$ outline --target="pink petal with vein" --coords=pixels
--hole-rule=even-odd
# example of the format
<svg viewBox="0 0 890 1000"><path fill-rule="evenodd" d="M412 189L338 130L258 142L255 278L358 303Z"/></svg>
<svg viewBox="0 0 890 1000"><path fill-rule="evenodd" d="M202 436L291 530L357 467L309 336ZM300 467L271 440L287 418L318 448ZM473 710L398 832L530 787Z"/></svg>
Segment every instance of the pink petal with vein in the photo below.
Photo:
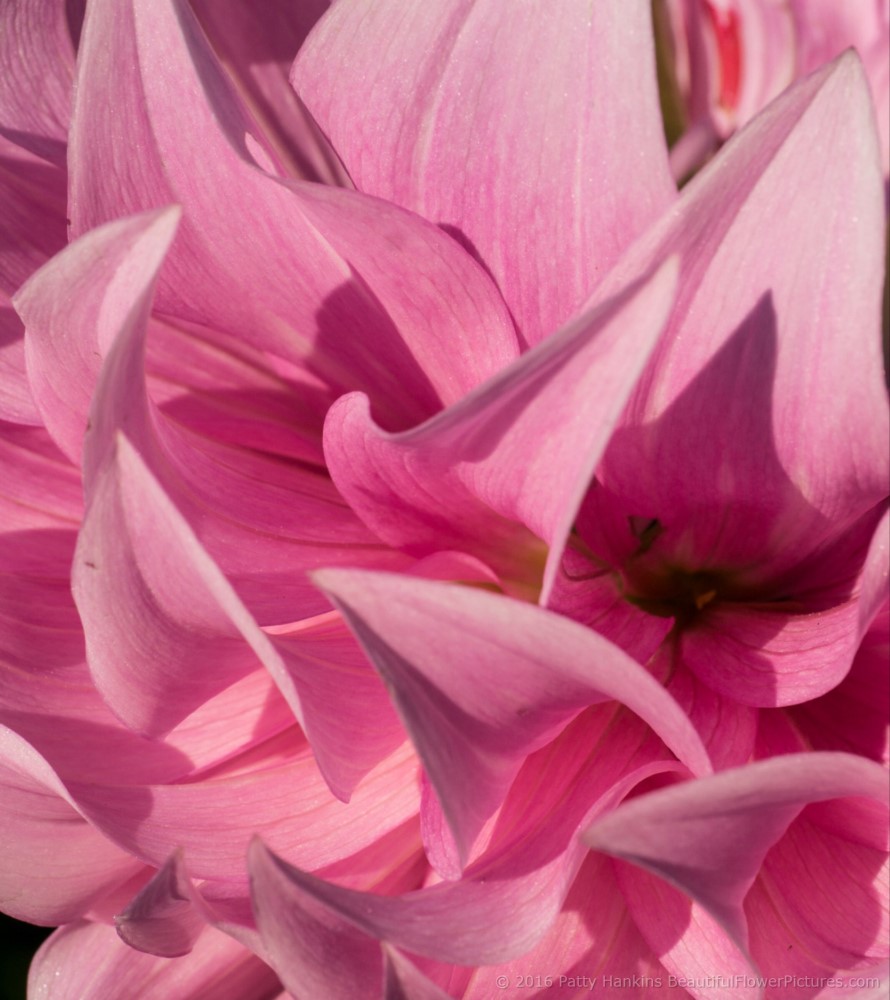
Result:
<svg viewBox="0 0 890 1000"><path fill-rule="evenodd" d="M193 0L191 4L221 61L231 76L242 98L291 176L332 184L349 184L348 180L335 154L297 97L288 80L291 63L309 31L330 5L330 0L306 0L296 5L284 0L264 3L261 8L234 0Z"/></svg>
<svg viewBox="0 0 890 1000"><path fill-rule="evenodd" d="M0 727L0 782L4 807L0 814L0 848L4 860L0 875L0 905L3 911L19 919L49 925L76 920L105 894L140 870L142 866L104 837L84 819L54 772L40 755L18 735L5 727Z"/></svg>
<svg viewBox="0 0 890 1000"><path fill-rule="evenodd" d="M0 14L0 61L5 69L0 80L0 134L44 159L64 166L67 131L70 117L74 72L74 47L69 30L65 0L32 0L28 3L4 4Z"/></svg>
<svg viewBox="0 0 890 1000"><path fill-rule="evenodd" d="M681 255L680 286L674 316L635 392L623 429L617 432L604 461L601 479L637 513L656 518L676 535L676 558L701 565L741 567L752 585L784 570L855 523L886 496L890 434L886 393L881 375L879 308L882 287L883 193L869 96L858 60L851 53L791 89L726 146L720 157L685 189L676 209L632 250L597 295L673 252ZM762 240L763 219L773 219L769 240ZM802 434L800 413L817 413ZM850 354L850 330L859 331L856 350ZM801 248L793 258L786 252L789 245Z"/></svg>
<svg viewBox="0 0 890 1000"><path fill-rule="evenodd" d="M201 1000L212 996L216 1000L242 1000L247 996L259 998L280 998L280 985L274 974L266 965L229 937L209 928L202 933L190 955L177 959L166 959L134 951L120 940L112 927L103 924L79 922L58 930L42 947L33 961L29 978L29 993L50 1000L130 1000L135 987L146 1000Z"/></svg>
<svg viewBox="0 0 890 1000"><path fill-rule="evenodd" d="M536 343L574 315L630 241L672 203L674 188L667 165L655 80L648 5L613 1L592 5L582 0L504 6L491 0L454 0L408 8L394 0L337 4L317 27L296 60L292 80L333 143L359 189L403 205L436 222L471 249L494 276L527 343Z"/></svg>
<svg viewBox="0 0 890 1000"><path fill-rule="evenodd" d="M802 808L812 803L844 798L867 799L866 807L873 811L890 799L883 769L869 761L847 754L813 753L782 756L654 792L627 803L593 824L584 835L588 845L646 868L675 885L701 905L724 926L738 946L748 949L748 927L742 904L770 849L785 833Z"/></svg>
<svg viewBox="0 0 890 1000"><path fill-rule="evenodd" d="M367 400L351 395L334 405L325 424L325 454L335 483L364 521L390 543L421 555L443 547L460 548L479 556L506 574L530 575L515 563L515 550L529 549L526 559L534 565L532 544L521 524L551 547L541 597L545 600L559 565L561 551L594 468L671 307L674 283L673 266L670 262L648 279L638 282L598 310L583 315L460 402L415 429L398 434L383 433L370 419Z"/></svg>
<svg viewBox="0 0 890 1000"><path fill-rule="evenodd" d="M345 190L279 180L256 167L243 138L256 131L189 10L172 0L103 0L89 9L79 59L79 82L71 141L71 215L75 235L113 217L175 202L183 207L183 222L159 284L158 309L227 332L321 375L334 392L360 388L371 393L387 425L415 422L456 399L516 355L515 335L501 299L488 277L457 244L433 226L401 210ZM118 80L114 105L103 99L105 78ZM130 152L137 145L142 151L136 171ZM117 184L107 184L108 171L115 173Z"/></svg>
<svg viewBox="0 0 890 1000"><path fill-rule="evenodd" d="M529 605L473 589L379 574L328 570L315 577L336 603L388 686L441 803L463 864L485 821L500 804L525 757L551 740L584 706L615 698L643 718L693 772L708 773L708 758L684 715L663 688L642 668L605 640L572 622Z"/></svg>

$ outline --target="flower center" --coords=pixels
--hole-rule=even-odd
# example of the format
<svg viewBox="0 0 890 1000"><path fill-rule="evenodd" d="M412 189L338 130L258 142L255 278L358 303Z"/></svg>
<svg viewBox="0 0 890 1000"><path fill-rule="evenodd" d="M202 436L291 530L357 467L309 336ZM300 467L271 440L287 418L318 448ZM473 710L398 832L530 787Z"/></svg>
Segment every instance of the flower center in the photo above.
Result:
<svg viewBox="0 0 890 1000"><path fill-rule="evenodd" d="M688 627L700 616L704 609L729 596L734 589L726 574L718 571L692 571L675 567L666 567L659 570L641 572L633 568L626 570L624 574L625 597L631 603L654 616L674 618L678 627Z"/></svg>

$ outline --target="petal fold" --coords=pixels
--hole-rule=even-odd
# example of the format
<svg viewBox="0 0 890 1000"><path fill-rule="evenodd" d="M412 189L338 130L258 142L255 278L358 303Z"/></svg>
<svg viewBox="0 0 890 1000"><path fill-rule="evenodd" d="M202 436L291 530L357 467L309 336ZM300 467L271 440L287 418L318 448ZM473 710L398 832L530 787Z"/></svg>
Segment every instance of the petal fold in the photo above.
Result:
<svg viewBox="0 0 890 1000"><path fill-rule="evenodd" d="M463 863L485 821L497 809L526 756L555 737L584 707L613 698L639 714L695 774L710 772L708 756L685 715L656 680L615 646L573 622L521 602L471 588L382 574L329 570L314 577L339 608L386 683L440 801Z"/></svg>
<svg viewBox="0 0 890 1000"><path fill-rule="evenodd" d="M771 847L781 838L805 805L835 799L864 799L885 811L890 799L885 770L873 762L844 753L813 753L784 755L650 793L626 803L594 823L584 834L588 846L639 865L667 880L706 908L726 929L740 948L748 949L749 931L742 905Z"/></svg>

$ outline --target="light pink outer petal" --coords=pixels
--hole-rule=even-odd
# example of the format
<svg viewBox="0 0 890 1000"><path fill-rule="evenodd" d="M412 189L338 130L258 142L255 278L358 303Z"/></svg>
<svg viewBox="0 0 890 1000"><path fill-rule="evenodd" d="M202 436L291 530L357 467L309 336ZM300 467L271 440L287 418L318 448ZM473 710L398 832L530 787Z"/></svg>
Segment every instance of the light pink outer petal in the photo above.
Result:
<svg viewBox="0 0 890 1000"><path fill-rule="evenodd" d="M842 973L836 976L847 990L826 990L827 996L851 991L850 969L863 976L880 976L880 964L887 961L890 950L890 905L888 898L888 819L886 810L872 801L843 799L808 805L783 837L766 855L761 876L744 902L749 926L751 952L764 975L790 974L817 976L827 968Z"/></svg>
<svg viewBox="0 0 890 1000"><path fill-rule="evenodd" d="M4 68L0 81L0 133L43 158L64 166L74 73L74 48L69 30L64 0L27 0L19 3L4 3L0 11L0 63Z"/></svg>
<svg viewBox="0 0 890 1000"><path fill-rule="evenodd" d="M393 435L380 431L369 418L367 401L354 395L336 402L325 424L325 455L335 483L364 521L389 543L423 554L444 547L464 548L507 574L534 575L533 553L526 555L529 566L516 565L517 550L530 549L530 540L504 521L521 523L550 547L540 601L545 602L562 557L562 549L591 476L624 405L669 312L673 298L675 267L670 261L651 276L640 281L593 313L586 313L458 403L416 429Z"/></svg>
<svg viewBox="0 0 890 1000"><path fill-rule="evenodd" d="M475 589L359 571L327 570L314 577L341 611L385 681L440 800L462 863L486 820L500 804L526 756L552 739L584 707L601 701L617 699L644 719L694 773L709 773L710 763L701 743L676 703L642 667L598 635L568 620L524 603Z"/></svg>
<svg viewBox="0 0 890 1000"><path fill-rule="evenodd" d="M359 783L348 804L334 799L311 754L293 728L264 745L184 782L154 785L97 785L80 781L67 781L70 796L90 821L110 839L149 864L160 868L177 848L182 848L192 877L246 886L245 858L249 842L259 829L273 849L285 854L304 869L323 872L336 865L342 878L355 877L348 861L378 841L392 835L395 851L415 852L420 844L415 824L419 805L416 758L406 744L375 768Z"/></svg>
<svg viewBox="0 0 890 1000"><path fill-rule="evenodd" d="M115 917L115 925L120 938L131 947L145 953L165 957L176 957L190 953L207 924L200 909L200 898L191 885L182 860L182 852L174 853L154 876L129 903L125 910Z"/></svg>
<svg viewBox="0 0 890 1000"><path fill-rule="evenodd" d="M241 96L290 175L329 184L349 184L348 179L336 156L297 97L288 80L289 71L295 55L315 23L329 7L330 0L304 0L296 5L287 0L268 1L260 7L237 0L192 0L191 4L221 61L229 72Z"/></svg>
<svg viewBox="0 0 890 1000"><path fill-rule="evenodd" d="M276 856L257 839L250 850L251 891L257 924L273 965L287 983L309 973L323 981L329 975L361 976L370 964L379 962L379 953L366 947L368 942L393 944L414 954L461 965L488 965L513 960L538 944L555 921L586 852L576 835L578 828L619 801L638 783L660 773L686 770L676 763L658 759L656 748L641 725L624 727L618 742L629 752L601 775L590 763L596 752L568 738L560 748L535 759L501 820L491 847L458 882L441 882L397 897L350 890L305 873ZM344 968L328 969L318 949L295 949L307 929L320 928L331 944L343 941Z"/></svg>
<svg viewBox="0 0 890 1000"><path fill-rule="evenodd" d="M508 315L490 278L457 244L432 225L393 206L341 189L280 180L257 168L245 143L254 128L190 11L179 0L101 0L89 8L80 53L77 98L72 128L70 209L75 236L107 220L172 202L183 206L183 222L159 284L157 309L236 335L322 376L331 390L364 389L374 395L389 426L416 422L463 394L516 355L516 339ZM105 100L105 79L116 79L115 102ZM248 145L259 148L257 135Z"/></svg>
<svg viewBox="0 0 890 1000"><path fill-rule="evenodd" d="M591 847L630 861L663 877L705 907L726 929L739 946L747 950L748 930L742 904L769 850L779 839L806 804L839 798L867 798L886 805L890 797L884 770L875 763L848 754L812 753L781 756L661 790L628 802L590 826L584 838Z"/></svg>
<svg viewBox="0 0 890 1000"><path fill-rule="evenodd" d="M112 927L97 923L80 922L60 929L46 941L34 958L29 976L29 995L44 1000L129 1000L136 995L147 1000L237 1000L247 997L278 997L279 983L271 969L232 939L209 927L202 933L190 955L176 959L161 958L135 951L120 940Z"/></svg>
<svg viewBox="0 0 890 1000"><path fill-rule="evenodd" d="M112 709L131 727L151 735L166 733L209 698L262 665L269 671L311 742L321 768L336 795L346 799L360 777L404 739L379 681L367 671L343 628L333 634L324 626L278 639L263 632L131 445L121 435L109 463L101 473L79 538L72 579L75 598L84 625L89 663L97 686ZM353 709L345 712L332 695L346 675L355 682ZM342 753L347 740L350 753Z"/></svg>
<svg viewBox="0 0 890 1000"><path fill-rule="evenodd" d="M396 0L336 4L313 32L297 59L291 79L330 138L359 189L406 206L451 231L479 256L496 280L527 343L535 343L559 327L578 309L630 241L669 205L675 192L668 168L656 88L648 3L565 1L554 6L545 0L506 6L493 0L459 0L406 6Z"/></svg>
<svg viewBox="0 0 890 1000"><path fill-rule="evenodd" d="M665 981L670 976L695 1000L714 1000L715 995L730 997L734 1000L761 1000L764 990L756 981L757 967L706 908L686 896L672 885L646 871L629 864L615 863L615 877L625 902L628 915L663 966Z"/></svg>
<svg viewBox="0 0 890 1000"><path fill-rule="evenodd" d="M87 416L105 355L134 310L147 313L156 274L173 240L181 212L172 208L115 222L94 231L74 243L44 266L16 295L13 303L26 325L26 357L32 393L49 432L75 465L81 463Z"/></svg>
<svg viewBox="0 0 890 1000"><path fill-rule="evenodd" d="M0 779L3 807L0 811L0 845L3 861L0 871L0 908L18 919L51 925L77 919L95 902L143 867L104 837L85 820L53 770L43 758L17 734L3 726L0 730Z"/></svg>
<svg viewBox="0 0 890 1000"><path fill-rule="evenodd" d="M604 461L602 481L627 498L632 512L656 518L680 539L674 555L700 565L744 567L752 583L786 568L843 531L886 497L890 453L886 388L883 383L879 328L884 233L883 192L869 97L858 58L850 54L788 91L745 129L685 189L676 210L639 243L609 277L608 287L673 252L681 256L680 288L673 317L630 403L625 430L617 433ZM801 413L813 414L803 426Z"/></svg>

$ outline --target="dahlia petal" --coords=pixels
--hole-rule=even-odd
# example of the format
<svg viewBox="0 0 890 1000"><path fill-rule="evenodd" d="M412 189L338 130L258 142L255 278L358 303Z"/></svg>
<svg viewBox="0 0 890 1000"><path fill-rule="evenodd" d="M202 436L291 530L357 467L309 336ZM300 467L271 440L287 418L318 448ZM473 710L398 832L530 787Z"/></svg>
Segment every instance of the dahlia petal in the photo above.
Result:
<svg viewBox="0 0 890 1000"><path fill-rule="evenodd" d="M449 995L432 982L411 962L396 949L384 944L383 948L384 964L384 986L382 1000L449 1000Z"/></svg>
<svg viewBox="0 0 890 1000"><path fill-rule="evenodd" d="M277 997L278 981L270 968L229 937L210 928L203 932L188 956L175 959L161 958L136 951L123 943L112 927L97 923L79 922L60 929L47 940L35 956L29 975L29 994L53 1000L128 1000L136 987L147 1000L197 1000L210 996L224 1000L241 1000L245 997Z"/></svg>
<svg viewBox="0 0 890 1000"><path fill-rule="evenodd" d="M116 929L122 940L133 948L146 953L163 957L175 957L188 954L207 925L196 904L197 896L190 883L182 862L181 852L176 852L115 920Z"/></svg>
<svg viewBox="0 0 890 1000"><path fill-rule="evenodd" d="M496 565L503 551L530 543L512 522L519 521L550 547L541 600L545 601L561 560L562 548L594 468L672 304L674 267L670 262L650 277L637 283L603 308L583 315L461 401L418 428L398 434L383 433L370 419L367 401L355 395L336 402L325 423L325 454L335 483L364 521L389 543L423 554L444 546L465 549Z"/></svg>
<svg viewBox="0 0 890 1000"><path fill-rule="evenodd" d="M264 4L261 9L232 0L219 3L212 0L193 0L192 6L221 61L229 72L241 96L292 176L328 184L349 184L346 175L329 145L297 97L288 79L291 63L309 31L330 5L330 0L311 0L294 5L284 0Z"/></svg>
<svg viewBox="0 0 890 1000"><path fill-rule="evenodd" d="M748 925L741 905L769 850L782 836L805 805L840 798L863 798L886 804L889 797L884 770L872 762L846 754L812 753L778 757L657 791L629 802L597 821L584 833L587 845L650 870L675 885L701 905L726 928L736 945L748 951Z"/></svg>
<svg viewBox="0 0 890 1000"><path fill-rule="evenodd" d="M441 803L463 862L485 821L500 803L526 755L550 741L584 706L616 698L643 718L694 773L710 771L707 755L682 712L652 677L616 647L575 623L522 603L474 589L358 571L326 570L314 577L339 608L387 684Z"/></svg>
<svg viewBox="0 0 890 1000"><path fill-rule="evenodd" d="M762 879L766 892L745 903L753 951L763 972L774 975L788 960L788 951L795 952L793 964L864 970L871 964L888 959L890 931L887 897L888 881L888 823L886 809L871 801L838 800L807 806L782 839L765 856Z"/></svg>
<svg viewBox="0 0 890 1000"><path fill-rule="evenodd" d="M0 876L0 908L18 919L49 925L76 920L96 901L117 885L127 880L143 866L106 839L83 818L55 773L38 753L17 734L3 726L0 730L0 781L4 806L0 814L0 839L4 861Z"/></svg>
<svg viewBox="0 0 890 1000"><path fill-rule="evenodd" d="M245 133L258 142L255 125L243 109L188 7L172 0L102 2L89 7L79 59L79 79L71 142L71 216L75 235L117 216L172 202L183 205L183 221L159 283L157 309L225 331L325 377L330 393L359 388L374 393L388 423L416 422L460 396L517 354L513 327L492 281L464 250L434 226L393 206L344 190L281 180L257 168L244 142ZM104 98L103 81L110 76L119 81L113 107ZM135 144L141 149L138 172L130 155Z"/></svg>
<svg viewBox="0 0 890 1000"><path fill-rule="evenodd" d="M790 710L794 721L812 747L819 750L838 750L856 753L885 764L890 763L890 674L887 670L887 663L890 658L890 603L885 603L863 639L849 672L841 684L820 698L802 704Z"/></svg>
<svg viewBox="0 0 890 1000"><path fill-rule="evenodd" d="M0 62L5 67L0 83L0 133L44 159L64 166L67 132L70 116L75 54L66 16L66 4L61 0L38 0L25 4L5 4L0 12Z"/></svg>
<svg viewBox="0 0 890 1000"><path fill-rule="evenodd" d="M39 267L51 256L65 246L67 238L66 223L66 177L64 172L0 136L0 227L5 235L0 247L0 294L10 295Z"/></svg>
<svg viewBox="0 0 890 1000"><path fill-rule="evenodd" d="M292 962L294 939L307 926L322 926L331 946L340 941L339 953L352 956L350 975L358 977L371 963L379 963L379 951L367 948L368 942L393 944L411 953L458 965L488 965L513 960L538 944L554 922L586 852L574 835L580 823L610 808L640 781L661 773L683 769L675 762L653 760L649 747L635 760L615 765L624 772L609 786L616 775L600 776L589 766L580 775L583 792L575 786L567 791L563 764L575 765L557 750L532 764L527 787L519 789L498 842L459 881L441 883L395 897L355 891L325 881L288 864L257 840L251 845L249 860L252 896L257 925L272 962L285 979L284 967L298 975L298 964L318 962L318 953L311 951ZM532 834L541 822L554 834L552 842ZM561 749L577 757L579 748L566 740ZM526 810L532 785L540 794ZM553 790L540 778L552 777ZM634 767L636 761L649 757L647 763ZM353 952L350 942L361 946Z"/></svg>
<svg viewBox="0 0 890 1000"><path fill-rule="evenodd" d="M762 583L842 532L885 498L888 473L888 411L881 371L879 322L882 281L883 193L869 96L858 59L850 54L793 87L746 128L685 189L676 210L643 239L614 271L598 296L672 252L681 254L680 288L674 316L631 400L625 428L617 432L603 464L602 479L611 488L679 534L676 549L698 566L744 566L752 584ZM762 239L763 219L775 220L768 242ZM851 356L849 330L863 331ZM800 413L819 414L802 432ZM801 247L800 253L789 257L787 247Z"/></svg>
<svg viewBox="0 0 890 1000"><path fill-rule="evenodd" d="M24 327L13 309L4 303L6 298L0 292L0 420L33 426L41 426L42 420L29 386L26 372L24 342Z"/></svg>
<svg viewBox="0 0 890 1000"><path fill-rule="evenodd" d="M335 5L314 31L297 58L291 79L333 143L359 189L407 207L440 224L475 252L495 278L526 341L532 345L560 326L580 307L627 244L670 204L675 194L666 158L655 80L648 7L644 4L532 3L518 8L484 0L458 0L406 9L402 3L365 2Z"/></svg>
<svg viewBox="0 0 890 1000"><path fill-rule="evenodd" d="M103 358L133 310L147 311L157 272L172 241L180 213L174 208L114 222L77 241L43 267L15 296L14 303L26 326L26 356L32 391L45 424L60 448L76 465L81 463L87 412L99 378Z"/></svg>
<svg viewBox="0 0 890 1000"><path fill-rule="evenodd" d="M113 460L100 474L78 543L72 585L86 634L87 656L97 686L116 714L131 727L150 736L166 733L209 698L262 665L269 671L310 740L322 770L338 797L347 798L358 779L404 739L383 689L344 628L324 622L314 629L304 625L287 635L271 636L262 631L130 444L120 436ZM348 710L336 696L346 675L354 686L354 698ZM373 723L364 725L366 712Z"/></svg>
<svg viewBox="0 0 890 1000"><path fill-rule="evenodd" d="M246 889L245 856L251 837L260 829L271 845L306 869L317 871L342 863L417 816L419 802L416 758L405 746L371 771L356 788L348 804L333 799L308 747L300 743L299 733L291 729L265 745L183 782L155 785L101 785L80 781L66 781L70 796L96 827L131 853L160 868L175 850L182 849L192 878L237 884ZM416 846L416 832L409 839Z"/></svg>

